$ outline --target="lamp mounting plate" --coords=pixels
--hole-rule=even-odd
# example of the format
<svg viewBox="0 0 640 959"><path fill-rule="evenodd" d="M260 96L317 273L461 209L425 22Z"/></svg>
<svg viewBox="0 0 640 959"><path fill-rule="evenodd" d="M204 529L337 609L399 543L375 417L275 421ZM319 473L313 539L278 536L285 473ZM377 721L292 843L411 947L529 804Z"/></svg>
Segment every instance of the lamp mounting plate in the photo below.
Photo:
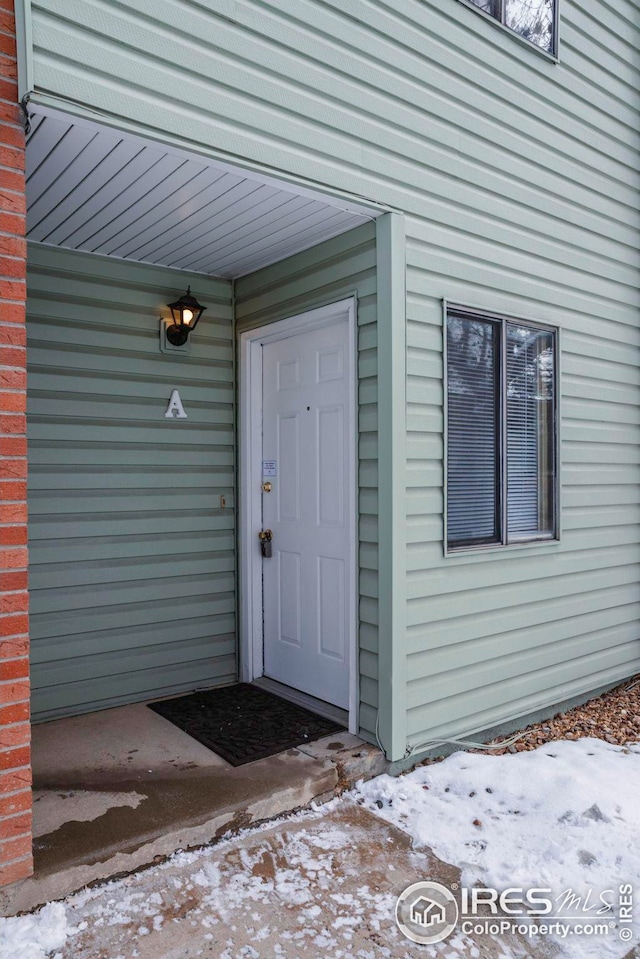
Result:
<svg viewBox="0 0 640 959"><path fill-rule="evenodd" d="M189 336L183 344L176 344L172 343L167 333L168 329L173 326L173 321L170 316L169 318L160 318L159 335L159 344L160 352L164 354L183 355L191 355L191 339Z"/></svg>

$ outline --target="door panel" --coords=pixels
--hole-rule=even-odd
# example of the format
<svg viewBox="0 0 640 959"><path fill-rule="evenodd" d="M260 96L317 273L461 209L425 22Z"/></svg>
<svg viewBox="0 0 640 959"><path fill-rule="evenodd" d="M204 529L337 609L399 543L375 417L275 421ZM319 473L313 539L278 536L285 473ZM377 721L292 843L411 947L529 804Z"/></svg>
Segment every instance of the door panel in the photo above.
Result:
<svg viewBox="0 0 640 959"><path fill-rule="evenodd" d="M263 460L276 460L276 476L269 476L272 491L263 493L263 527L273 530L272 557L263 559L264 649L264 675L343 708L349 708L349 597L354 586L350 563L351 517L349 513L349 443L355 442L349 428L353 415L348 372L349 354L349 326L346 312L343 320L327 326L266 343L263 347Z"/></svg>

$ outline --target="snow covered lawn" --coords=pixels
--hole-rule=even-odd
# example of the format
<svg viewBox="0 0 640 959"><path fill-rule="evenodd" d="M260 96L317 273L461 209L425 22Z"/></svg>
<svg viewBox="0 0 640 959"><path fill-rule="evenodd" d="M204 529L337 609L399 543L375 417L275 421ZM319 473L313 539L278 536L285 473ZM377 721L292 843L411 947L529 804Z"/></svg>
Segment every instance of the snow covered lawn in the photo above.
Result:
<svg viewBox="0 0 640 959"><path fill-rule="evenodd" d="M576 919L611 918L603 900L617 907L620 887L633 884L636 901L634 921L626 932L619 930L615 936L557 940L571 959L623 957L640 936L640 744L619 747L591 738L574 741L554 741L533 751L495 756L458 751L440 763L422 767L401 778L381 776L359 787L360 796L368 808L411 834L415 844L429 846L438 857L461 868L464 887L478 883L494 889L544 887L552 889L559 916L576 915Z"/></svg>
<svg viewBox="0 0 640 959"><path fill-rule="evenodd" d="M640 888L640 743L622 747L592 739L552 742L533 751L497 756L462 752L398 778L381 776L322 808L261 827L202 851L178 854L166 863L145 872L77 894L29 916L0 920L0 959L24 959L104 957L223 956L227 959L289 957L339 959L417 956L476 959L482 954L508 959L555 954L571 959L622 959L640 939L640 901L631 922L620 921L621 888L632 887L637 901ZM407 884L437 877L427 873L430 861L426 846L440 859L461 869L461 886L551 889L555 915L584 923L605 922L609 931L603 935L551 935L548 947L533 942L532 951L507 937L490 950L459 930L439 945L415 945L402 938L394 923L395 898ZM373 828L348 817L354 803L376 814ZM175 939L179 925L189 933L189 950L180 952ZM411 837L413 848L396 833L383 832L397 826Z"/></svg>

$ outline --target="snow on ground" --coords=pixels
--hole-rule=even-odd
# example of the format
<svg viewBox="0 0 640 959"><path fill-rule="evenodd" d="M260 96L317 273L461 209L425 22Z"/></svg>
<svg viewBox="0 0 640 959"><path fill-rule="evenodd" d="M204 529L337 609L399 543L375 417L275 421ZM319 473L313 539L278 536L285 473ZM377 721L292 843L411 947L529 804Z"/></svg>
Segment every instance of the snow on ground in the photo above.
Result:
<svg viewBox="0 0 640 959"><path fill-rule="evenodd" d="M392 921L396 895L374 890L359 873L352 852L353 836L348 823L338 825L327 821L327 810L335 812L341 803L334 801L326 806L281 820L282 835L275 852L270 842L273 822L240 834L251 842L242 846L236 836L201 851L178 853L159 866L98 887L84 890L61 903L51 904L37 916L0 921L0 958L5 959L42 959L50 955L76 959L136 959L141 956L159 959L158 947L145 948L153 933L166 934L161 955L183 956L184 929L178 949L172 941L172 923L186 922L191 956L204 954L203 946L213 946L206 954L222 959L262 959L295 955L341 959L405 959L405 953L385 948L374 953L351 945L360 927L400 939ZM359 877L353 893L340 893L347 885L351 870Z"/></svg>
<svg viewBox="0 0 640 959"><path fill-rule="evenodd" d="M553 742L534 751L498 756L462 752L398 778L382 776L360 786L344 799L282 821L283 837L295 822L299 831L284 838L282 860L275 859L260 837L273 829L273 821L249 832L251 844L242 848L235 837L204 850L178 854L154 869L80 893L28 916L0 920L0 959L42 959L46 957L98 955L85 950L88 934L107 930L111 959L122 958L144 953L144 942L164 933L189 909L190 924L212 939L217 930L253 927L251 945L225 950L224 958L266 955L259 944L272 934L273 901L286 904L285 927L280 921L279 943L299 942L301 956L345 957L360 955L374 958L405 955L393 919L393 900L387 887L355 883L356 895L341 893L338 862L355 835L347 826L329 822L329 814L355 802L410 834L416 847L429 846L439 858L462 869L462 886L550 888L555 899L570 891L579 897L584 918L594 922L602 896L616 906L619 887L630 882L636 889L636 916L630 941L620 941L618 929L611 936L553 938L565 959L623 959L640 934L640 743L621 748L593 739ZM407 955L440 956L480 955L457 931L444 944L409 948ZM349 941L362 925L364 913L374 925L378 944L373 952L350 951ZM331 923L324 929L317 903L331 902ZM557 900L556 915L576 914L576 906ZM358 878L358 844L348 855ZM367 834L361 833L357 842L363 847ZM411 881L431 878L418 873ZM131 952L131 935L138 944Z"/></svg>
<svg viewBox="0 0 640 959"><path fill-rule="evenodd" d="M441 763L424 766L401 778L381 776L359 787L359 794L366 807L411 834L416 844L429 846L438 857L461 868L463 887L478 883L495 889L549 887L556 897L564 897L567 890L581 897L581 916L602 918L600 894L616 904L620 886L630 883L635 887L636 913L631 942L638 942L640 929L640 743L621 748L592 738L575 741L555 741L532 751L497 756L463 752L453 754ZM601 959L624 956L630 947L616 937L581 938L561 944L566 954L574 959ZM575 914L566 900L559 898L557 915Z"/></svg>
<svg viewBox="0 0 640 959"><path fill-rule="evenodd" d="M60 903L50 903L34 914L21 917L0 920L0 959L42 959L53 954L66 943L68 936L77 930L69 928L65 906Z"/></svg>

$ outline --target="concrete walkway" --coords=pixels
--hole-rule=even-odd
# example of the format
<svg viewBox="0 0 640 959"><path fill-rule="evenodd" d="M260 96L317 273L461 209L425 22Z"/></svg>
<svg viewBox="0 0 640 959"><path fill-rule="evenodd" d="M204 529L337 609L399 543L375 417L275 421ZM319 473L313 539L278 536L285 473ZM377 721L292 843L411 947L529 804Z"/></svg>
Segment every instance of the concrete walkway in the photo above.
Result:
<svg viewBox="0 0 640 959"><path fill-rule="evenodd" d="M447 959L550 959L557 953L548 943L530 943L514 936L467 936L456 930L450 938L436 946L414 945L399 932L394 921L395 900L402 890L419 879L433 878L454 889L460 878L459 870L438 860L428 851L413 850L408 836L347 799L315 815L280 822L225 841L197 854L188 854L105 887L82 894L67 906L67 922L74 927L86 923L84 930L69 937L60 959L196 959L321 959L415 959L441 955Z"/></svg>
<svg viewBox="0 0 640 959"><path fill-rule="evenodd" d="M508 933L493 935L457 927L444 942L420 946L405 938L395 924L395 904L399 893L420 880L435 880L459 896L460 869L437 859L428 849L415 849L408 835L355 802L355 793L295 814L293 809L329 799L357 780L384 771L386 764L379 751L344 733L235 769L143 706L132 706L35 728L37 876L0 893L0 912L7 917L80 889L75 895L46 907L42 914L7 922L25 923L25 936L34 935L31 955L43 958L48 949L61 959L356 959L557 959L558 951L552 942ZM54 948L42 947L37 924L60 933ZM204 846L166 858L174 849ZM98 880L118 874L122 876L101 884ZM640 959L632 949L625 959Z"/></svg>
<svg viewBox="0 0 640 959"><path fill-rule="evenodd" d="M0 914L8 916L63 897L89 883L130 872L166 857L175 851L201 845L248 826L332 797L360 778L368 778L386 770L387 764L379 750L344 732L269 758L235 768L144 705L137 704L35 726L33 732L35 876L0 891Z"/></svg>

